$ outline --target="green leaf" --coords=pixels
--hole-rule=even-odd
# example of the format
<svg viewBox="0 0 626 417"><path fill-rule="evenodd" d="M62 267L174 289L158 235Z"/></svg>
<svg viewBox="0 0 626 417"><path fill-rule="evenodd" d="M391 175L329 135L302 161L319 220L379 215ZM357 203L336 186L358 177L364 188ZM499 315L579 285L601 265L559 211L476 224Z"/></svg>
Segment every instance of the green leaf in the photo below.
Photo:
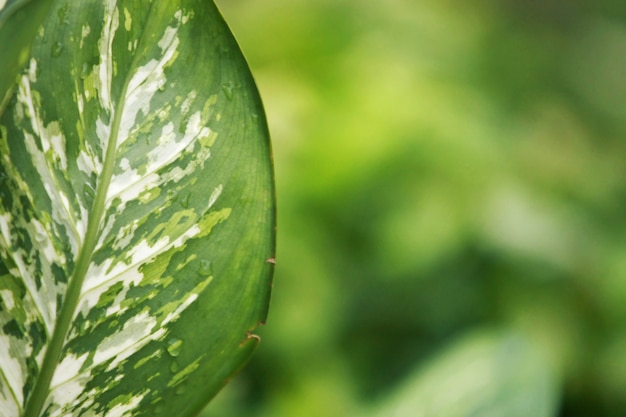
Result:
<svg viewBox="0 0 626 417"><path fill-rule="evenodd" d="M416 371L393 395L375 416L380 417L551 417L556 415L558 394L552 372L544 357L528 341L518 334L501 334L483 331L474 333L459 341L423 368Z"/></svg>
<svg viewBox="0 0 626 417"><path fill-rule="evenodd" d="M36 34L38 28L47 14L52 3L50 0L0 0L0 44L2 48L0 54L0 115L9 99L19 71L27 62L30 50L30 46Z"/></svg>
<svg viewBox="0 0 626 417"><path fill-rule="evenodd" d="M247 360L259 340L252 332L266 318L274 256L274 204L270 149L264 113L254 82L238 47L212 0L140 1L91 0L76 2L56 2L33 44L31 56L13 98L0 119L0 415L4 417L137 416L194 415Z"/></svg>

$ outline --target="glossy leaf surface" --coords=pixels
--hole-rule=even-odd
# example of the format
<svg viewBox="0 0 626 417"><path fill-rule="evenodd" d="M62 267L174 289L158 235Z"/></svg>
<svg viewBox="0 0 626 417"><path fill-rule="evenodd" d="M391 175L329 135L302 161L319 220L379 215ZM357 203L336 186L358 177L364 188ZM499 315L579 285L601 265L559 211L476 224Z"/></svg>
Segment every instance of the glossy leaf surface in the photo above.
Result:
<svg viewBox="0 0 626 417"><path fill-rule="evenodd" d="M56 2L33 44L32 54L14 95L0 121L0 416L9 417L194 415L247 359L258 341L251 332L265 319L271 281L274 225L273 192L269 142L262 107L253 81L239 49L211 0L166 1L94 1Z"/></svg>

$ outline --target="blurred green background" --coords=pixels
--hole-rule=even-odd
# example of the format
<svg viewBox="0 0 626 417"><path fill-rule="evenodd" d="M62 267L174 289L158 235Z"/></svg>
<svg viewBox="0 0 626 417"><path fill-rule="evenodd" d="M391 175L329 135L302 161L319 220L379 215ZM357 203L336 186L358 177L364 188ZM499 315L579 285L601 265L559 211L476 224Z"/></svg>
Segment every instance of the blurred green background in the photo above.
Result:
<svg viewBox="0 0 626 417"><path fill-rule="evenodd" d="M626 3L622 0L487 0L479 2L436 0L222 0L217 2L248 59L265 102L274 148L279 214L277 261L273 299L267 326L259 331L263 341L251 362L204 411L203 417L476 416L626 416Z"/></svg>

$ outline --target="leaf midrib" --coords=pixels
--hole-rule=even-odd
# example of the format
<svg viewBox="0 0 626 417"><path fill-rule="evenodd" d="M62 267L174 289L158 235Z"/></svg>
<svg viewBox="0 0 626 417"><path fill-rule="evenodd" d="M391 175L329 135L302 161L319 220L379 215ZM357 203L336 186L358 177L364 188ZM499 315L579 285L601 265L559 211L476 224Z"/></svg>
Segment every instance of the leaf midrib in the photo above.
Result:
<svg viewBox="0 0 626 417"><path fill-rule="evenodd" d="M62 352L64 342L69 330L81 293L82 286L86 276L94 250L98 241L98 232L105 210L107 192L112 178L115 165L115 157L121 122L125 107L127 90L131 73L130 69L126 75L120 97L116 106L102 171L100 175L93 204L89 213L87 228L83 245L80 249L75 268L70 278L62 308L57 319L51 340L45 354L40 373L24 410L23 417L39 417L49 393L52 379ZM139 38L138 45L143 43L146 32L144 30ZM137 54L134 55L130 68L134 68L137 58ZM152 2L146 15L151 16Z"/></svg>

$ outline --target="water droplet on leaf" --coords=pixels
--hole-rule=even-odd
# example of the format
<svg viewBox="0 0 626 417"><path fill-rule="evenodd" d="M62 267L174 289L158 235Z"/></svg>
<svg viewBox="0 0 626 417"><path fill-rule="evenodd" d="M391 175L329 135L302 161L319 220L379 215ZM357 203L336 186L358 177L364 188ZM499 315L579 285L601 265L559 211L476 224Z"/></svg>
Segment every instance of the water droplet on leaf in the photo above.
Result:
<svg viewBox="0 0 626 417"><path fill-rule="evenodd" d="M59 42L56 42L52 44L51 51L51 55L52 57L56 57L60 56L64 48L63 44Z"/></svg>
<svg viewBox="0 0 626 417"><path fill-rule="evenodd" d="M170 366L170 368L169 368L172 373L176 373L180 370L180 366L177 361L174 361Z"/></svg>
<svg viewBox="0 0 626 417"><path fill-rule="evenodd" d="M200 275L206 277L210 276L213 274L212 265L211 261L209 260L201 260L197 272Z"/></svg>
<svg viewBox="0 0 626 417"><path fill-rule="evenodd" d="M81 79L86 79L89 74L89 66L86 62L82 64L82 66L80 76Z"/></svg>
<svg viewBox="0 0 626 417"><path fill-rule="evenodd" d="M229 81L228 83L225 83L221 86L224 93L224 94L228 100L232 100L233 99L235 86L233 82Z"/></svg>
<svg viewBox="0 0 626 417"><path fill-rule="evenodd" d="M180 355L182 344L182 340L175 338L168 340L167 352L173 357L176 357Z"/></svg>
<svg viewBox="0 0 626 417"><path fill-rule="evenodd" d="M170 189L170 190L167 191L167 195L166 197L168 202L173 202L177 200L178 198L178 193L175 191Z"/></svg>
<svg viewBox="0 0 626 417"><path fill-rule="evenodd" d="M186 209L190 206L189 205L190 194L188 193L181 198L180 203L182 207Z"/></svg>

